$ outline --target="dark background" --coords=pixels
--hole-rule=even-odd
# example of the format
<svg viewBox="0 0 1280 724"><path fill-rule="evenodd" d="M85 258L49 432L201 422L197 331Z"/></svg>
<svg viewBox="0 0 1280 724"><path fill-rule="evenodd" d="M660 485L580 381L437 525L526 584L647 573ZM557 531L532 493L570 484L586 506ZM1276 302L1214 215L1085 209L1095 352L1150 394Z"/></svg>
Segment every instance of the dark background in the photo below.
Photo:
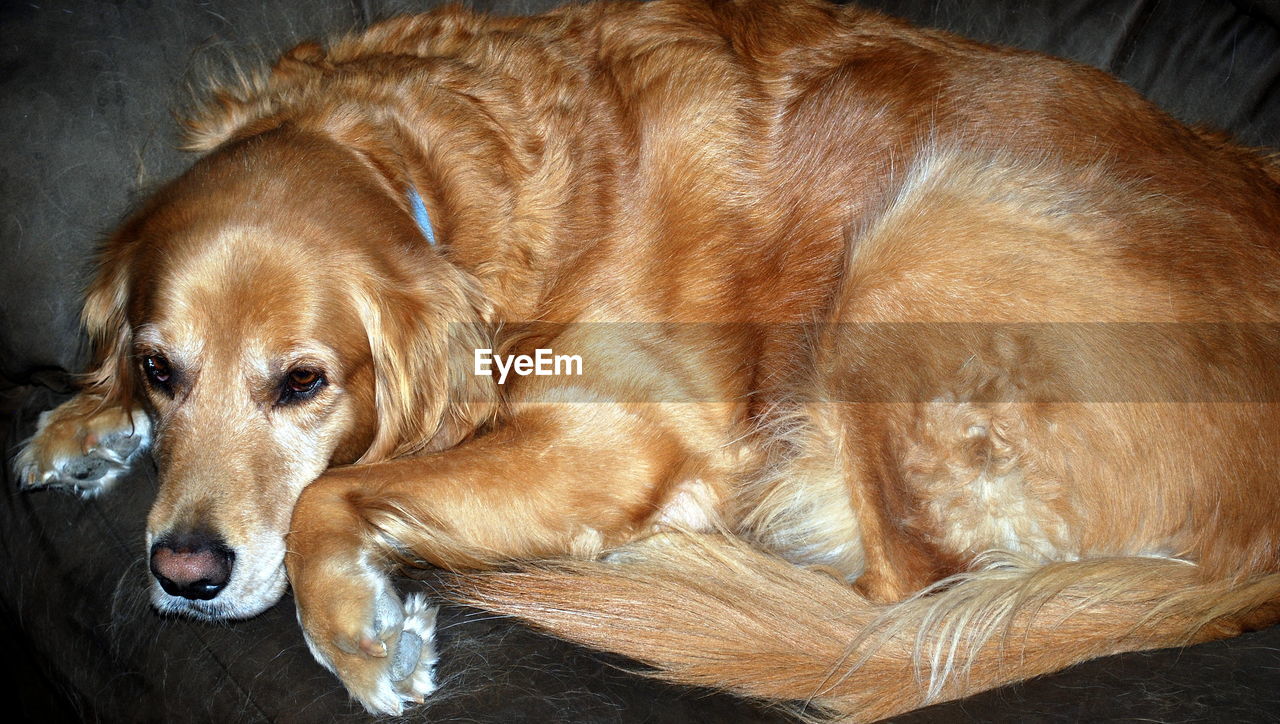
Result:
<svg viewBox="0 0 1280 724"><path fill-rule="evenodd" d="M75 319L92 247L138 198L191 161L176 151L173 116L202 77L232 58L253 64L300 40L360 27L393 13L430 8L431 3L405 0L220 0L0 1L0 443L9 457L33 427L36 414L59 401L84 354ZM290 600L248 622L220 625L161 619L147 605L142 529L155 481L147 465L109 494L87 502L58 492L19 495L6 465L0 502L0 653L11 713L46 721L325 721L366 718L329 674L314 663L302 642ZM1280 148L1280 0L879 0L862 4L974 37L1064 55L1114 72L1180 119L1227 129L1248 144ZM620 661L563 644L474 612L451 608L441 619L443 691L408 719L460 722L738 722L771 720L775 715L728 698L670 688L629 675ZM1124 655L1090 662L1065 672L899 718L903 721L1280 721L1280 627L1243 637L1186 649ZM474 7L527 13L550 5L536 0L473 2Z"/></svg>

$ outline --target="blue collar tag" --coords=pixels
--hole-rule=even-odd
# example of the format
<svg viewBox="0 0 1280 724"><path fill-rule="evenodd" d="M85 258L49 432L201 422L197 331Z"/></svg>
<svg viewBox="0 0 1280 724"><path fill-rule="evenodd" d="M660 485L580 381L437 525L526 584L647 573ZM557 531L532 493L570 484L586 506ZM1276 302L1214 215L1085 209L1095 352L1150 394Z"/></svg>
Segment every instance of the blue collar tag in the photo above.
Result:
<svg viewBox="0 0 1280 724"><path fill-rule="evenodd" d="M416 188L410 187L409 192L409 198L415 222L426 239L431 246L436 246L437 242L427 208L424 201Z"/></svg>

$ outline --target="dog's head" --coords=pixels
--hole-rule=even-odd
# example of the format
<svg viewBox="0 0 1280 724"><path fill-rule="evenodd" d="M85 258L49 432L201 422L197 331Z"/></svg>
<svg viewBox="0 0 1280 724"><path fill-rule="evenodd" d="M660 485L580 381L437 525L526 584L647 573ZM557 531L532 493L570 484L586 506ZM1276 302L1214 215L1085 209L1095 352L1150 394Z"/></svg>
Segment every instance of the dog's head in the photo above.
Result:
<svg viewBox="0 0 1280 724"><path fill-rule="evenodd" d="M458 370L459 359L481 342L487 311L474 279L425 242L401 191L363 157L323 137L283 128L228 143L158 194L108 241L82 316L99 352L88 384L108 399L127 406L142 405L152 416L160 490L148 520L147 543L154 580L153 600L160 610L210 618L251 616L274 604L287 586L283 562L292 509L302 489L332 465L372 461L454 445L478 426L493 407L485 382Z"/></svg>

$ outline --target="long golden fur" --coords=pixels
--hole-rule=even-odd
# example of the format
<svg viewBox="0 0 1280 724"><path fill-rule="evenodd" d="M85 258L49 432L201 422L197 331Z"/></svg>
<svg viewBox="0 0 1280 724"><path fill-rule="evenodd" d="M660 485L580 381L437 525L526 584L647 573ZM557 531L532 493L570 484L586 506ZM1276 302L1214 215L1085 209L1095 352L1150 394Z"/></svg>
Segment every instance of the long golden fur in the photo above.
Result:
<svg viewBox="0 0 1280 724"><path fill-rule="evenodd" d="M188 124L189 147L207 154L129 219L107 245L83 312L99 355L82 394L48 415L19 462L32 485L72 483L88 457L100 489L150 440L163 482L147 528L159 608L208 618L252 616L292 585L309 645L370 711L394 712L431 691L430 613L418 599L402 606L386 580L392 562L421 561L469 573L455 578L456 599L522 617L554 633L648 661L662 677L778 700L805 700L839 718L869 720L1042 673L1103 653L1205 640L1273 623L1280 612L1280 413L1274 401L1280 289L1280 175L1264 156L1179 124L1101 71L908 26L873 13L806 0L662 0L573 6L536 18L488 18L458 8L391 20L327 46L301 44L260 77L219 88ZM527 354L541 347L583 356L582 376L496 378L472 373L474 349ZM415 192L430 212L436 248L413 218Z"/></svg>

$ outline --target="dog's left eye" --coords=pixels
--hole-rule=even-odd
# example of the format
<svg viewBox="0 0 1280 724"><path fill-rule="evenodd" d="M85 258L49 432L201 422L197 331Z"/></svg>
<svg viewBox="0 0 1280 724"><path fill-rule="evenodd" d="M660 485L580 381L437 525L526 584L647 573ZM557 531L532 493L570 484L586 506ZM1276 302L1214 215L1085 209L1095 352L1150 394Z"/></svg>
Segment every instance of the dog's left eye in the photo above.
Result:
<svg viewBox="0 0 1280 724"><path fill-rule="evenodd" d="M325 382L323 375L320 371L309 368L296 368L288 373L283 380L280 403L287 403L304 400L314 395Z"/></svg>
<svg viewBox="0 0 1280 724"><path fill-rule="evenodd" d="M167 359L163 355L153 354L143 357L142 364L143 371L151 384L172 396L173 371Z"/></svg>

